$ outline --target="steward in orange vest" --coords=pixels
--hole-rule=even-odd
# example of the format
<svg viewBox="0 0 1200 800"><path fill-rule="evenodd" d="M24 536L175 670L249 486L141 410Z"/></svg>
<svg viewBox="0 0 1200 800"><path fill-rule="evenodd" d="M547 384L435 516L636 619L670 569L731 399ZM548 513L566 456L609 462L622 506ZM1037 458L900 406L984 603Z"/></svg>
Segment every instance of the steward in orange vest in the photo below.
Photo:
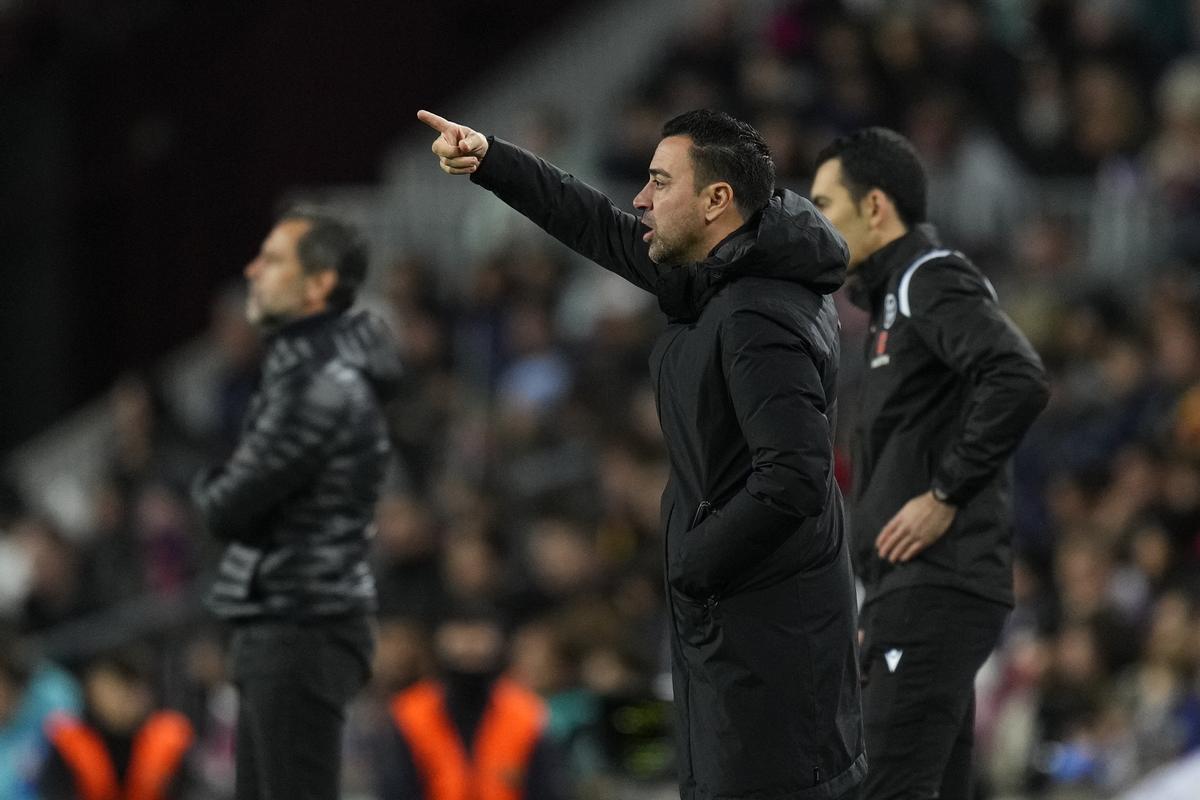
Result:
<svg viewBox="0 0 1200 800"><path fill-rule="evenodd" d="M184 716L175 711L159 711L152 714L128 742L114 745L114 737L104 735L80 721L61 714L48 722L48 734L54 749L42 791L44 800L58 800L59 796L83 800L169 800L177 795L176 787L184 757L193 740L193 728ZM70 777L70 785L63 781L56 762L66 767ZM60 779L50 777L58 772Z"/></svg>
<svg viewBox="0 0 1200 800"><path fill-rule="evenodd" d="M185 757L195 737L191 723L179 712L154 709L150 673L146 665L119 656L101 659L88 668L85 681L85 716L83 720L59 713L47 722L47 735L52 747L38 786L42 800L175 800L183 795L186 780Z"/></svg>
<svg viewBox="0 0 1200 800"><path fill-rule="evenodd" d="M378 760L380 800L560 800L564 795L559 766L546 735L548 711L542 698L511 680L497 675L495 667L502 657L503 638L494 622L478 620L443 622L437 633L437 652L443 668L441 680L423 680L397 694L390 705L393 732L385 738Z"/></svg>

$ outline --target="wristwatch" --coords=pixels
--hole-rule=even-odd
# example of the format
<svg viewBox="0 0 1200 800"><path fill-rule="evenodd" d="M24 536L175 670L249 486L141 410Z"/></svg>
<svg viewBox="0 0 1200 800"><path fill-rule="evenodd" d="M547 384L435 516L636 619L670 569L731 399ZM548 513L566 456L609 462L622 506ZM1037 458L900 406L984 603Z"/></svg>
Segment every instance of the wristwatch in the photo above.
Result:
<svg viewBox="0 0 1200 800"><path fill-rule="evenodd" d="M931 488L931 493L935 500L945 504L952 505L946 492L940 486L935 486Z"/></svg>

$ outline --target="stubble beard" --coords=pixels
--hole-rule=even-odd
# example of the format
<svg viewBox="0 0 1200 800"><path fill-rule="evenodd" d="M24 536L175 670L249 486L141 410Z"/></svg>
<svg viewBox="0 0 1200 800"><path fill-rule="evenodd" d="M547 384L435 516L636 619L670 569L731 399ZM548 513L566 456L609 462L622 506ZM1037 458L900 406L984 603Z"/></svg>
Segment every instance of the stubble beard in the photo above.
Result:
<svg viewBox="0 0 1200 800"><path fill-rule="evenodd" d="M656 231L656 236L651 242L648 251L648 256L653 263L662 265L670 255L670 247L662 241Z"/></svg>
<svg viewBox="0 0 1200 800"><path fill-rule="evenodd" d="M686 248L677 240L673 238L663 238L657 229L655 235L650 244L648 252L649 258L656 264L666 267L674 267L682 265L689 260L686 253Z"/></svg>
<svg viewBox="0 0 1200 800"><path fill-rule="evenodd" d="M253 296L252 291L246 298L244 313L246 320L253 326L258 326L263 316L263 311Z"/></svg>
<svg viewBox="0 0 1200 800"><path fill-rule="evenodd" d="M252 296L247 299L246 308L246 319L251 325L264 334L268 334L282 327L295 319L295 315L279 312L273 312L265 309Z"/></svg>

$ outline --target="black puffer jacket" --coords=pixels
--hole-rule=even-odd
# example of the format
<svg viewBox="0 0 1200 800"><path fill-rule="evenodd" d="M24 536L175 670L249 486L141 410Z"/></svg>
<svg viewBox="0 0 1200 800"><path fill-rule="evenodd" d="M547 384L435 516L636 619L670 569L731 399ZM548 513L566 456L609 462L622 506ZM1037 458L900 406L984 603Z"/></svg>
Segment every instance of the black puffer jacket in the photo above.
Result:
<svg viewBox="0 0 1200 800"><path fill-rule="evenodd" d="M765 210L715 248L708 260L674 269L659 269L649 258L640 222L595 190L511 144L495 139L474 179L570 247L654 294L671 321L653 348L650 367L672 470L663 497L667 594L671 612L674 698L677 716L681 793L683 800L831 798L846 794L865 774L854 644L856 626L853 588L840 494L832 474L832 435L836 413L838 321L830 295L843 282L847 252L844 242L807 201L787 191L775 196Z"/></svg>
<svg viewBox="0 0 1200 800"><path fill-rule="evenodd" d="M229 542L206 603L219 617L236 618L271 616L301 618L364 613L373 608L375 591L367 560L375 504L390 449L380 401L391 394L399 378L399 360L389 332L381 321L366 314L323 314L293 322L272 337L266 354L261 388L251 404L241 441L227 464L197 479L192 496L213 535Z"/></svg>

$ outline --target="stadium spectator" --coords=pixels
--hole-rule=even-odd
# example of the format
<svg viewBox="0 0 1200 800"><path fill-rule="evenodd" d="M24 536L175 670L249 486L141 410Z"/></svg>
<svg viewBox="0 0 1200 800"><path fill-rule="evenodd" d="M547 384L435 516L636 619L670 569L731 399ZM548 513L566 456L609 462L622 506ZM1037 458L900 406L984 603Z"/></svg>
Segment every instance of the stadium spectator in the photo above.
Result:
<svg viewBox="0 0 1200 800"><path fill-rule="evenodd" d="M53 749L37 787L42 800L105 800L116 797L161 798L165 800L183 800L190 795L192 781L188 759L195 733L188 719L176 711L157 709L152 654L139 650L131 649L96 658L84 671L84 715L79 719L61 713L48 720L47 727Z"/></svg>
<svg viewBox="0 0 1200 800"><path fill-rule="evenodd" d="M381 800L453 800L472 797L523 800L558 800L566 795L558 755L550 743L547 708L543 700L505 675L506 635L496 618L485 611L451 610L436 626L433 649L438 663L437 675L400 690L390 702L393 731L381 738L376 762L378 773L378 793Z"/></svg>
<svg viewBox="0 0 1200 800"><path fill-rule="evenodd" d="M38 783L45 763L51 752L51 744L47 732L47 722L59 713L76 718L82 711L82 700L78 686L72 677L60 668L34 656L28 643L18 638L13 630L1 629L0 634L0 796L13 800L39 800Z"/></svg>

